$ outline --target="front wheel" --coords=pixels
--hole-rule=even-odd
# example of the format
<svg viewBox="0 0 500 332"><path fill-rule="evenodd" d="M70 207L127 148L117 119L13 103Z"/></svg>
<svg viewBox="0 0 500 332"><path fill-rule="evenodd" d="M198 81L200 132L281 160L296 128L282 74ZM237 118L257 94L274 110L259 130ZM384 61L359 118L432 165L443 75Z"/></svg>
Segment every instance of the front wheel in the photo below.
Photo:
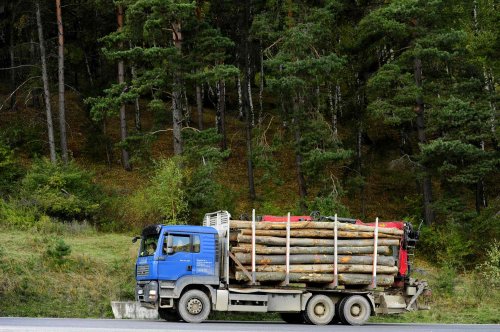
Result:
<svg viewBox="0 0 500 332"><path fill-rule="evenodd" d="M345 324L352 325L363 325L369 318L371 314L371 308L370 304L366 298L362 296L358 295L353 295L343 299L340 304L339 312L341 321Z"/></svg>
<svg viewBox="0 0 500 332"><path fill-rule="evenodd" d="M194 289L188 291L182 295L179 301L178 306L178 312L180 316L185 322L192 323L200 323L207 319L210 313L211 309L211 305L209 297L203 292L199 290Z"/></svg>

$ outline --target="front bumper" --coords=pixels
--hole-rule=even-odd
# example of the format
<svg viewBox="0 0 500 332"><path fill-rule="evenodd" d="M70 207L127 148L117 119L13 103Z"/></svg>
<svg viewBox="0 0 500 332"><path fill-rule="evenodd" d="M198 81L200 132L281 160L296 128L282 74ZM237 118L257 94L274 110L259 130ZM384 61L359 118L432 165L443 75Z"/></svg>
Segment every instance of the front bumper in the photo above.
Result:
<svg viewBox="0 0 500 332"><path fill-rule="evenodd" d="M136 284L135 294L136 296L136 300L141 303L142 306L152 307L156 307L158 301L159 293L158 286L158 282L154 280L149 281L138 281Z"/></svg>

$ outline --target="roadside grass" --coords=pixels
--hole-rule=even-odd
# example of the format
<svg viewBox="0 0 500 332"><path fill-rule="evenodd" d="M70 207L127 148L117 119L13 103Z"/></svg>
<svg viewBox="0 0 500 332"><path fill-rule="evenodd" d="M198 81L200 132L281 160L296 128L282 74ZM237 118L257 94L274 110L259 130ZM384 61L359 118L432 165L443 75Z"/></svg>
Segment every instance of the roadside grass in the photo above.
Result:
<svg viewBox="0 0 500 332"><path fill-rule="evenodd" d="M414 271L413 276L419 279L428 281L432 294L429 299L430 310L425 310L414 312L408 312L404 314L372 317L370 322L427 323L451 323L474 324L496 324L500 323L500 288L492 286L490 281L484 279L477 271L469 271L458 274L445 268L440 269L419 259L415 265L419 267Z"/></svg>
<svg viewBox="0 0 500 332"><path fill-rule="evenodd" d="M119 234L102 234L96 232L92 234L57 233L47 234L36 231L18 231L10 229L2 229L0 233L0 316L61 317L112 317L110 300L130 300L134 298L134 259L137 247L130 242L130 236ZM60 240L69 245L72 254L60 260L51 256L47 251L55 243Z"/></svg>

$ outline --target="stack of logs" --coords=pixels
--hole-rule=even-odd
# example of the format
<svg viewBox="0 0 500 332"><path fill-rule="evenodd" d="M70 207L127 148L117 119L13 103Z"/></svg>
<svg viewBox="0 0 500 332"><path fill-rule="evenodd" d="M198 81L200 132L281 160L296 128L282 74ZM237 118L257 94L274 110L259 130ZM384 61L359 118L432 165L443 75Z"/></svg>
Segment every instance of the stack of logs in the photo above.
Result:
<svg viewBox="0 0 500 332"><path fill-rule="evenodd" d="M290 223L289 248L289 267L288 282L293 283L332 283L334 279L334 228L335 222L298 221ZM339 285L352 286L365 286L372 283L374 249L375 227L366 225L359 225L337 222L337 275ZM286 280L286 256L287 222L255 222L255 282L280 282ZM243 282L248 281L252 272L252 221L231 220L231 252L237 263L235 269L233 277L237 280ZM388 286L394 283L394 276L399 272L389 246L399 246L403 231L395 228L385 228L379 227L377 237L377 259L376 282L377 286Z"/></svg>

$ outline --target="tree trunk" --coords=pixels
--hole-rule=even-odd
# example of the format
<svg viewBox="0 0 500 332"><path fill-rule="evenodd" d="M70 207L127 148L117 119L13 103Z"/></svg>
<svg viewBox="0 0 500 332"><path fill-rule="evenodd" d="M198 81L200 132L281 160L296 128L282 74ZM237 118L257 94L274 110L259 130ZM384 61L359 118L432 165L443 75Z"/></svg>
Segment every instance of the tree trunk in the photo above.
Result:
<svg viewBox="0 0 500 332"><path fill-rule="evenodd" d="M290 237L297 238L334 238L334 233L330 230L306 229L300 229L296 230L290 230ZM338 238L374 238L374 232L370 232L342 231L338 231ZM255 233L256 236L265 236L286 237L286 230L256 230ZM383 233L379 233L379 238L400 238L400 236ZM241 234L246 235L252 235L252 230L246 229L241 231Z"/></svg>
<svg viewBox="0 0 500 332"><path fill-rule="evenodd" d="M289 273L333 273L334 269L334 264L294 264L289 266ZM371 274L373 271L373 265L340 264L338 264L337 269L339 273L361 273L365 274L367 273ZM286 272L286 265L260 265L256 267L256 272ZM377 265L377 273L381 274L394 275L398 273L398 266L383 266ZM246 266L246 270L251 270L251 266ZM237 270L241 270L241 268L237 268Z"/></svg>
<svg viewBox="0 0 500 332"><path fill-rule="evenodd" d="M328 264L334 262L334 255L328 255L322 254L318 255L310 254L297 254L295 255L290 255L289 258L290 264ZM371 255L354 256L348 255L337 255L338 263L341 264L366 265L373 264L373 256ZM286 259L285 255L255 255L255 259L256 265L279 265L286 264ZM379 255L377 258L377 265L386 266L395 266L395 259L391 256L385 256ZM252 261L252 255L244 253L235 253L236 258L243 264L250 264Z"/></svg>
<svg viewBox="0 0 500 332"><path fill-rule="evenodd" d="M13 91L15 91L17 87L16 77L15 60L15 55L14 51L15 43L14 31L15 11L14 9L15 5L13 1L11 4L11 14L10 37L10 43L9 47L10 65L11 69L10 70L11 88L13 92L10 99L10 107L11 111L16 111L17 93Z"/></svg>
<svg viewBox="0 0 500 332"><path fill-rule="evenodd" d="M178 73L174 73L174 80L172 96L173 129L174 151L174 155L181 155L183 151L182 132L182 119L181 96L181 82ZM178 22L173 24L172 25L172 36L175 47L179 50L179 54L182 50L182 42L183 40L181 28L181 24Z"/></svg>
<svg viewBox="0 0 500 332"><path fill-rule="evenodd" d="M123 103L120 108L120 123L121 143L126 144L127 135L126 108ZM129 171L133 170L130 163L128 150L123 146L121 150L122 160L122 164L125 170ZM125 81L124 74L124 63L121 59L118 64L118 83L122 85ZM123 25L123 7L119 4L117 12L118 32L122 31Z"/></svg>
<svg viewBox="0 0 500 332"><path fill-rule="evenodd" d="M243 17L241 43L242 43L244 52L240 59L242 60L243 77L242 84L244 88L242 88L242 108L244 113L245 119L246 147L247 169L247 173L249 189L249 197L253 202L256 198L254 181L253 160L252 133L253 124L252 123L253 113L252 108L251 91L246 87L250 87L250 79L249 74L250 68L249 41L248 43L250 20L250 5L249 1L241 0L243 8Z"/></svg>
<svg viewBox="0 0 500 332"><path fill-rule="evenodd" d="M322 247L301 247L295 246L290 248L290 255L299 254L334 254L334 246ZM367 254L373 254L374 250L373 245L372 246L356 247L338 247L337 250L338 254L352 255ZM255 250L256 254L271 255L286 255L286 247L274 247L270 246L256 245ZM244 243L239 243L237 247L232 247L230 252L237 253L252 253L252 246ZM390 255L390 250L389 246L378 246L377 249L378 254L383 255Z"/></svg>
<svg viewBox="0 0 500 332"><path fill-rule="evenodd" d="M56 157L54 137L51 106L49 85L48 80L46 58L45 43L43 33L43 25L41 20L40 5L39 1L35 2L36 13L36 17L38 32L40 52L41 61L42 69L42 77L44 93L44 98L46 110L47 125L49 145L50 155L50 159L53 164L57 163L56 162Z"/></svg>
<svg viewBox="0 0 500 332"><path fill-rule="evenodd" d="M218 133L222 136L221 144L221 148L223 151L227 149L227 143L225 123L225 80L219 80L216 85L217 91L217 106L216 115L217 129Z"/></svg>
<svg viewBox="0 0 500 332"><path fill-rule="evenodd" d="M197 106L198 122L198 126L199 130L203 130L203 108L202 91L200 84L196 84L196 98Z"/></svg>
<svg viewBox="0 0 500 332"><path fill-rule="evenodd" d="M424 216L426 224L429 225L433 223L434 219L434 213L432 207L432 186L431 179L426 168L427 167L423 167L424 178L422 183L422 187L424 204ZM424 102L421 93L420 91L416 100L416 121L419 143L423 144L426 143L425 122L425 113ZM418 89L422 89L422 64L420 59L416 58L414 61L414 68L415 82Z"/></svg>
<svg viewBox="0 0 500 332"><path fill-rule="evenodd" d="M258 120L259 126L262 122L263 118L263 101L264 81L264 59L262 45L262 40L260 43L260 69L259 90L259 111Z"/></svg>
<svg viewBox="0 0 500 332"><path fill-rule="evenodd" d="M290 227L292 230L305 229L326 229L333 233L335 222L301 221L290 223ZM339 230L365 232L373 232L376 228L371 225L363 225L338 222L337 226ZM286 230L286 222L265 222L263 223L257 223L255 226L256 230ZM252 225L251 221L231 220L231 229L251 229ZM382 227L383 222L382 221L379 225L378 233L384 233L402 236L404 232L401 230L394 228Z"/></svg>
<svg viewBox="0 0 500 332"><path fill-rule="evenodd" d="M303 238L290 238L290 245L297 246L334 246L334 240L332 239ZM371 239L343 239L337 241L338 246L351 247L358 247L373 246L375 240ZM263 244L273 246L282 246L286 245L286 238L266 236L260 236L255 238L256 244ZM383 246L389 246L393 245L397 246L401 243L399 239L394 239L382 238L377 240L377 244ZM237 239L238 243L252 243L252 237L247 235L238 234Z"/></svg>
<svg viewBox="0 0 500 332"><path fill-rule="evenodd" d="M251 85L251 72L250 63L251 65L250 57L250 53L247 53L247 67L246 76L247 74L246 86L248 90L248 99L251 117L251 124L253 128L255 125L255 115L253 101Z"/></svg>
<svg viewBox="0 0 500 332"><path fill-rule="evenodd" d="M142 128L141 121L141 113L139 101L139 98L136 98L135 101L135 129L139 132L140 132ZM131 73L132 77L134 80L137 79L137 75L135 66L132 66L131 69Z"/></svg>
<svg viewBox="0 0 500 332"><path fill-rule="evenodd" d="M310 273L306 274L294 273L289 273L289 281L292 282L328 283L332 283L334 278L333 274L320 274ZM369 274L360 274L342 273L338 275L338 281L340 285L368 285L372 283L372 276ZM286 277L286 273L280 272L256 272L256 281L284 281ZM378 286L391 286L394 282L394 276L388 275L376 275L376 281ZM249 278L242 272L237 271L235 275L236 280L243 281Z"/></svg>
<svg viewBox="0 0 500 332"><path fill-rule="evenodd" d="M64 59L64 34L62 16L61 4L61 0L56 0L56 12L57 16L58 36L58 85L59 107L59 117L60 137L61 155L63 161L66 165L68 161L67 140L66 128L65 111L65 102Z"/></svg>
<svg viewBox="0 0 500 332"><path fill-rule="evenodd" d="M238 116L240 120L243 120L244 118L243 110L242 93L241 82L241 78L239 74L237 77L237 83L238 101Z"/></svg>

